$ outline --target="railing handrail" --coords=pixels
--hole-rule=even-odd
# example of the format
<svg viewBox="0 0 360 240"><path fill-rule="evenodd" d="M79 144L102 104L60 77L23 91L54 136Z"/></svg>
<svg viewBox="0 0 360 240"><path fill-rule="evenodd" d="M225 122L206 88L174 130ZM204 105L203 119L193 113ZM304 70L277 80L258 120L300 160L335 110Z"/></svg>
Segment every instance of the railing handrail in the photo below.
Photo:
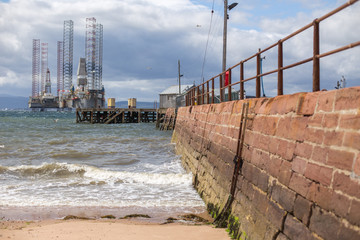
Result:
<svg viewBox="0 0 360 240"><path fill-rule="evenodd" d="M283 71L287 69L291 68L313 61L313 91L320 91L320 59L327 56L355 47L360 46L360 41L354 42L342 47L320 54L319 27L320 23L326 19L341 11L359 1L360 0L349 0L348 2L319 18L314 19L311 23L308 24L264 49L259 51L253 55L239 62L233 66L188 91L186 97L186 106L206 103L205 102L205 95L207 98L207 104L210 104L210 93L211 95L211 103L214 103L215 94L214 91L215 79L219 78L220 102L224 101L224 90L228 88L228 100L231 101L231 87L240 84L240 99L244 99L244 83L251 80L256 79L256 97L260 97L260 78L267 75L278 73L278 95L283 95ZM298 62L293 63L283 67L283 51L282 46L284 42L312 27L314 28L313 39L313 56ZM278 46L278 68L264 73L260 73L260 68L261 54ZM255 76L244 79L244 69L243 71L244 64L256 57L257 65L256 63L257 72ZM240 65L240 81L231 84L231 71ZM226 75L228 72L228 84L223 84L226 79ZM210 90L209 86L210 82L212 86ZM205 90L205 84L206 86L206 93Z"/></svg>

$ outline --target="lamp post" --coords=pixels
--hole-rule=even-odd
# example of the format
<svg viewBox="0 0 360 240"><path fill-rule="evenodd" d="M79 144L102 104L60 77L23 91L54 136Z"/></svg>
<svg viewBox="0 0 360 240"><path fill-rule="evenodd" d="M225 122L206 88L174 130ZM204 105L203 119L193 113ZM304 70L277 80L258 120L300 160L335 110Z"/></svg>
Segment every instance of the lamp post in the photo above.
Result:
<svg viewBox="0 0 360 240"><path fill-rule="evenodd" d="M232 4L228 6L228 0L224 0L224 20L223 37L223 57L222 68L222 72L225 72L226 68L226 64L227 40L227 21L229 18L228 13L228 9L229 11L231 10L239 4L237 3L232 3Z"/></svg>
<svg viewBox="0 0 360 240"><path fill-rule="evenodd" d="M229 17L228 14L228 9L229 11L231 10L239 4L237 3L232 3L232 4L228 6L228 0L224 0L224 20L223 39L223 53L222 70L223 74L226 70L226 61L227 43L227 21ZM221 88L223 88L225 84L225 80L223 80L221 84ZM220 89L221 92L224 97L224 89Z"/></svg>

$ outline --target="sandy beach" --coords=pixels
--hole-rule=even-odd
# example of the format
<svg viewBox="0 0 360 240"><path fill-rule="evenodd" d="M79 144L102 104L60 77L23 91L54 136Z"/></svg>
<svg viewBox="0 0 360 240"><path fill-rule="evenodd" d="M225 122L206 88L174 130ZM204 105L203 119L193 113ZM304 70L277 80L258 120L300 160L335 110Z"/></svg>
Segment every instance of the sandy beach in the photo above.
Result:
<svg viewBox="0 0 360 240"><path fill-rule="evenodd" d="M131 220L119 220L99 219L97 220L47 220L24 222L26 221L4 221L0 222L0 239L31 240L49 240L53 239L60 240L86 240L90 239L94 240L117 239L135 240L146 239L150 240L161 239L167 239L178 240L187 239L228 240L230 239L225 229L221 229L215 228L211 225L191 225L179 223L159 224L160 223L139 222Z"/></svg>

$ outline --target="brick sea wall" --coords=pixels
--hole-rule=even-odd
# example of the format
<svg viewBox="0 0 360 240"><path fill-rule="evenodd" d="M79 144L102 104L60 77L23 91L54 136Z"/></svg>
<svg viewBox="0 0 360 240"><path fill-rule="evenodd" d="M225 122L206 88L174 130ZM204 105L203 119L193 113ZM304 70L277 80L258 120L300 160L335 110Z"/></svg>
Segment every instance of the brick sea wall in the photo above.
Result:
<svg viewBox="0 0 360 240"><path fill-rule="evenodd" d="M242 107L244 102L249 102L249 111L242 155L243 163L237 183L235 199L231 207L231 212L238 222L239 230L235 235L241 239L360 239L360 87L310 93L301 93L270 98L250 99L216 104L179 108L173 139L178 153L182 155L182 160L185 168L192 172L194 177L194 185L211 211L215 212L222 208L228 198L234 169L233 159L236 153Z"/></svg>

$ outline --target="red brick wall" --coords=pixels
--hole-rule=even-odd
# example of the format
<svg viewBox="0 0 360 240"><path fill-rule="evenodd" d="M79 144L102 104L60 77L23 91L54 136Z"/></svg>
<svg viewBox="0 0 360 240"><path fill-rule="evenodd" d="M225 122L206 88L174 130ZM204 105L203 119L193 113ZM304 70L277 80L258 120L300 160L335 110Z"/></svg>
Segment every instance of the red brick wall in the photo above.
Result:
<svg viewBox="0 0 360 240"><path fill-rule="evenodd" d="M173 139L177 144L177 151L181 154L185 167L193 172L195 186L207 204L212 204L221 208L225 203L228 197L234 165L233 161L236 149L243 101L247 101L250 105L242 157L244 161L238 181L235 199L232 205L232 214L239 218L241 238L260 239L360 239L360 86L340 90L293 94L267 99L263 98L229 102L218 104L179 108Z"/></svg>

